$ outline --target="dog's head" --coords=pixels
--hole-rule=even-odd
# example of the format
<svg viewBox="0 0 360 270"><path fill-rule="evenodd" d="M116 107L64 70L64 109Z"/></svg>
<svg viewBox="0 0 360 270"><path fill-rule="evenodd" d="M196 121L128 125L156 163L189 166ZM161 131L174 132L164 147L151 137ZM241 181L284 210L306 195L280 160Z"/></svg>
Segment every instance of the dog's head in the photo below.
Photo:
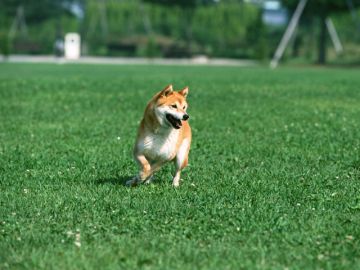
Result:
<svg viewBox="0 0 360 270"><path fill-rule="evenodd" d="M172 127L176 129L180 129L182 125L182 121L186 121L189 119L189 115L186 112L188 105L186 99L189 91L188 86L179 91L174 91L172 85L166 87L154 97L155 106L154 109L155 115L161 126L167 126Z"/></svg>

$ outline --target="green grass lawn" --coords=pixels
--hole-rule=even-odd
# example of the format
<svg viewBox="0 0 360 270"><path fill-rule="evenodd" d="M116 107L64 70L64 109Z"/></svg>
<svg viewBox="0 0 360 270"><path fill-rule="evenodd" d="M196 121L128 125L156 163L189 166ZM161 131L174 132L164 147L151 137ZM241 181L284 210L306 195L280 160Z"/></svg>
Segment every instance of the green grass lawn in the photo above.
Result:
<svg viewBox="0 0 360 270"><path fill-rule="evenodd" d="M58 65L0 64L0 269L276 269L360 269L360 75L358 70L324 69L297 69L285 68L273 71L263 68L206 67ZM131 155L137 128L147 101L160 89L172 82L176 89L190 85L189 110L193 139L189 165L182 175L182 185L176 190L171 185L172 166L168 166L156 175L154 184L129 189L122 184L138 170Z"/></svg>

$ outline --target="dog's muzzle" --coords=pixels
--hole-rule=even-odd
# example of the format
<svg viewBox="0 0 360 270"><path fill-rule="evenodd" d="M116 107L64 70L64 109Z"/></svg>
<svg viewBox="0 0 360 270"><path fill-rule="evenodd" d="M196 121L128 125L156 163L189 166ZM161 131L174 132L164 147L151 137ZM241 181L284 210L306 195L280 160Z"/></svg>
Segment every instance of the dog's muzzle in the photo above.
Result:
<svg viewBox="0 0 360 270"><path fill-rule="evenodd" d="M166 118L171 125L176 129L180 129L182 125L181 120L175 117L171 114L166 114Z"/></svg>

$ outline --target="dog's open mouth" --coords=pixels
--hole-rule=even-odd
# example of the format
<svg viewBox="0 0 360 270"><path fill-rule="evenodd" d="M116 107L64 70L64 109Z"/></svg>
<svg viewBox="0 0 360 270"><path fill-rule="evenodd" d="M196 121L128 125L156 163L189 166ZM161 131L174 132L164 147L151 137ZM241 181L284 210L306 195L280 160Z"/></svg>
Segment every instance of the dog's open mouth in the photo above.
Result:
<svg viewBox="0 0 360 270"><path fill-rule="evenodd" d="M166 118L171 125L176 129L180 129L180 128L182 125L181 120L176 118L172 115L170 114L166 114Z"/></svg>

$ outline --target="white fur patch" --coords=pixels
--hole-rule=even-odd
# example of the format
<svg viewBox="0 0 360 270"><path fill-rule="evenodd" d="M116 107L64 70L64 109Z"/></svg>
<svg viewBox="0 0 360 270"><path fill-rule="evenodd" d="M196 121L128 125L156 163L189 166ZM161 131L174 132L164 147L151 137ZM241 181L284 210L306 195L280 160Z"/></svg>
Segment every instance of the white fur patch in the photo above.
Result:
<svg viewBox="0 0 360 270"><path fill-rule="evenodd" d="M170 124L166 123L167 122L166 118L166 114L170 112L169 111L170 109L165 106L163 106L155 108L155 114L158 121L161 126L168 125Z"/></svg>
<svg viewBox="0 0 360 270"><path fill-rule="evenodd" d="M145 157L153 161L166 161L170 160L175 156L176 146L179 134L179 131L175 129L170 129L161 129L158 133L149 135L144 138L144 140L139 143L139 147L142 153L144 153Z"/></svg>
<svg viewBox="0 0 360 270"><path fill-rule="evenodd" d="M166 114L170 114L180 120L184 118L185 113L179 112L173 109L169 108L170 107L165 105L160 107L155 108L155 114L157 119L161 126L168 125L168 126L170 125L166 119Z"/></svg>

